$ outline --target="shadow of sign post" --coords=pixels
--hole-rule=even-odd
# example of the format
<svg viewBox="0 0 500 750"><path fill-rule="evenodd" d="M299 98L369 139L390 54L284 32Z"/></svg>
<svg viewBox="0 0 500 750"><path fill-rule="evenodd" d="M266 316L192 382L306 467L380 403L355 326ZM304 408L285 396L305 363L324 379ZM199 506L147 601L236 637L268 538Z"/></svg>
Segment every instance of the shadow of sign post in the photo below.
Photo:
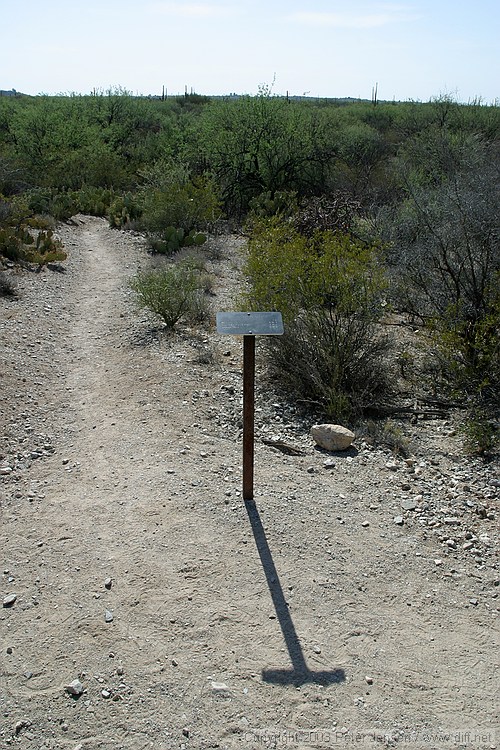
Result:
<svg viewBox="0 0 500 750"><path fill-rule="evenodd" d="M262 677L264 681L269 683L298 685L309 683L328 685L341 683L345 681L345 673L343 669L323 670L316 671L308 668L297 633L294 626L267 540L256 504L253 500L245 503L254 538L278 620L290 658L292 669L267 669L262 671Z"/></svg>

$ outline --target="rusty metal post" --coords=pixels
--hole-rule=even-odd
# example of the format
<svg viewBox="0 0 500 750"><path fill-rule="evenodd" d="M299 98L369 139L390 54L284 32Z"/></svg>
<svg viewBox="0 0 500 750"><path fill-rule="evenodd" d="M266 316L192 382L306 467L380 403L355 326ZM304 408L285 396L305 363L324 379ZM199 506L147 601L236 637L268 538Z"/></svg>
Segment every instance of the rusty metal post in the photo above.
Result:
<svg viewBox="0 0 500 750"><path fill-rule="evenodd" d="M244 335L243 340L243 497L245 501L253 500L254 447L254 406L255 358L255 335Z"/></svg>

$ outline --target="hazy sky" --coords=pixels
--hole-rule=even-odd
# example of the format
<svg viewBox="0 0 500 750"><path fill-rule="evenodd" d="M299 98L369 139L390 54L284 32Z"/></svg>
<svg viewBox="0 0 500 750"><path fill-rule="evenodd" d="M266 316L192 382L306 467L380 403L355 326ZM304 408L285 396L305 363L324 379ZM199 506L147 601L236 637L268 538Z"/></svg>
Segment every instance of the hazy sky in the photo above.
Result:
<svg viewBox="0 0 500 750"><path fill-rule="evenodd" d="M421 0L394 2L359 0L173 0L0 0L0 90L13 88L26 94L84 92L118 86L138 94L160 94L164 85L169 94L183 93L186 86L199 94L257 93L260 86L274 84L273 93L280 94L370 98L373 86L377 83L379 99L426 100L448 93L463 102L480 97L487 103L500 100L500 0Z"/></svg>

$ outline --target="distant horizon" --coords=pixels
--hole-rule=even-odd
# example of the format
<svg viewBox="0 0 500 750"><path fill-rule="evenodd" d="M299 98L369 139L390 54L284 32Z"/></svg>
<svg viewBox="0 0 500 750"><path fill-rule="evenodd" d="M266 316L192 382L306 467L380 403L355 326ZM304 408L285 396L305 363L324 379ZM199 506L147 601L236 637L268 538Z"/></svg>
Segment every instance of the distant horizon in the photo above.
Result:
<svg viewBox="0 0 500 750"><path fill-rule="evenodd" d="M190 96L197 96L207 98L228 98L251 97L259 96L259 91L253 93L246 92L207 93L188 87L188 91L171 92L166 90L156 93L152 91L148 92L133 91L124 86L115 85L105 88L94 88L89 91L76 91L72 90L55 92L41 91L35 94L19 90L14 87L9 89L0 88L1 95L6 96L12 95L25 96L33 98L42 97L79 97L115 94L121 94L139 98L168 99ZM460 105L474 105L500 107L500 98L490 102L486 101L478 97L465 101L461 101L452 94L442 93L425 100L409 98L403 99L386 99L376 96L376 104L418 103L425 104L447 99ZM347 101L372 103L374 99L370 97L322 95L298 94L288 91L281 93L271 91L269 95L278 97L301 100L320 101Z"/></svg>
<svg viewBox="0 0 500 750"><path fill-rule="evenodd" d="M500 34L500 3L496 0L478 0L473 4L465 0L306 0L197 0L145 0L139 8L134 0L43 0L25 0L21 3L4 3L0 33L2 52L2 79L27 96L84 94L121 86L137 96L157 95L164 85L171 96L183 95L186 86L204 96L257 95L261 86L271 87L275 95L307 96L314 99L351 99L370 100L372 89L378 83L379 101L431 101L447 95L460 103L480 102L491 105L500 101L500 63L498 45Z"/></svg>

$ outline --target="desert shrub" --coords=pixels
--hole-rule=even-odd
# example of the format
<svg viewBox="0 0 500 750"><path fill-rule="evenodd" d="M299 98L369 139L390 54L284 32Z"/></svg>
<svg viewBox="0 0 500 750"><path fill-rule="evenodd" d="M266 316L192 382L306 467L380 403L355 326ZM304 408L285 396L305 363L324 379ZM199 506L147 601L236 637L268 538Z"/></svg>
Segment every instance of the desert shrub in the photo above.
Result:
<svg viewBox="0 0 500 750"><path fill-rule="evenodd" d="M269 218L277 215L286 216L291 216L297 213L298 209L297 195L296 191L278 191L273 194L271 191L264 191L249 201L249 214L247 218L250 224L256 219Z"/></svg>
<svg viewBox="0 0 500 750"><path fill-rule="evenodd" d="M476 409L470 409L467 417L461 426L461 430L464 440L464 447L468 452L478 454L484 456L495 452L500 447L500 425L492 416L489 410Z"/></svg>
<svg viewBox="0 0 500 750"><path fill-rule="evenodd" d="M406 198L387 218L385 239L389 241L389 257L393 278L393 298L395 306L426 324L436 351L440 377L433 385L446 391L470 411L469 419L477 422L476 414L498 410L500 387L500 356L498 332L500 324L500 222L500 150L476 138L438 133L420 137L419 143L414 146L421 161L406 160ZM425 161L425 145L430 152Z"/></svg>
<svg viewBox="0 0 500 750"><path fill-rule="evenodd" d="M286 191L297 191L298 196L320 192L325 189L335 157L335 148L332 143L332 129L330 120L323 111L272 95L272 87L262 86L257 97L241 97L234 101L213 100L205 109L201 118L201 131L197 147L210 166L220 187L225 210L228 215L241 217L247 213L251 202L264 193L273 201L277 194Z"/></svg>
<svg viewBox="0 0 500 750"><path fill-rule="evenodd" d="M206 234L199 232L194 229L187 233L183 228L178 228L170 226L161 232L148 237L150 247L153 252L165 255L172 255L184 247L196 247L200 246L206 242L207 238Z"/></svg>
<svg viewBox="0 0 500 750"><path fill-rule="evenodd" d="M64 221L72 217L80 211L78 200L75 194L71 192L60 191L56 189L46 188L38 188L28 192L25 196L29 210L34 214L48 215L59 221Z"/></svg>
<svg viewBox="0 0 500 750"><path fill-rule="evenodd" d="M0 256L12 261L21 263L23 262L41 265L56 261L65 260L67 256L61 241L54 236L50 221L44 216L33 216L28 202L25 198L2 199L0 195Z"/></svg>
<svg viewBox="0 0 500 750"><path fill-rule="evenodd" d="M115 228L120 228L140 219L142 212L142 207L136 196L130 193L121 196L117 196L110 204L108 211L108 219L110 227Z"/></svg>
<svg viewBox="0 0 500 750"><path fill-rule="evenodd" d="M40 265L65 260L67 255L60 240L54 237L51 229L31 233L24 225L19 227L5 227L0 229L0 255L14 262L24 262Z"/></svg>
<svg viewBox="0 0 500 750"><path fill-rule="evenodd" d="M371 420L358 424L356 431L358 436L368 442L377 445L383 445L390 449L395 455L399 455L404 457L408 457L410 450L410 443L401 426L391 419L382 419L377 421Z"/></svg>
<svg viewBox="0 0 500 750"><path fill-rule="evenodd" d="M465 408L462 429L466 449L472 452L485 453L492 451L499 438L498 422L500 408L500 272L493 279L491 292L487 295L488 301L482 315L474 319L465 319L461 310L452 305L443 316L432 319L431 334L439 367L439 387Z"/></svg>
<svg viewBox="0 0 500 750"><path fill-rule="evenodd" d="M185 235L205 229L220 217L221 213L219 203L212 182L207 178L202 177L189 181L176 183L157 187L149 188L142 193L142 206L141 227L146 231L152 233L161 233L171 226L177 230L182 229Z"/></svg>
<svg viewBox="0 0 500 750"><path fill-rule="evenodd" d="M298 398L320 404L329 418L350 419L360 414L365 406L371 405L389 389L385 360L388 349L388 341L377 324L383 308L384 276L374 247L364 246L345 235L318 231L310 237L304 236L288 223L275 219L255 225L249 244L249 255L246 267L251 289L243 298L243 306L256 310L278 310L283 313L286 333L278 340L270 341L272 370L281 383Z"/></svg>
<svg viewBox="0 0 500 750"><path fill-rule="evenodd" d="M163 269L148 271L140 273L131 280L131 287L136 293L139 306L148 309L163 320L166 326L171 329L182 319L193 322L202 322L208 316L208 305L203 288L203 279L200 271L189 262L185 261L177 264L173 264Z"/></svg>
<svg viewBox="0 0 500 750"><path fill-rule="evenodd" d="M27 242L32 240L31 236L24 230L20 230L9 227L0 227L0 256L14 262L21 260L23 247Z"/></svg>
<svg viewBox="0 0 500 750"><path fill-rule="evenodd" d="M4 271L0 270L0 297L17 297L17 292L16 287L13 281Z"/></svg>
<svg viewBox="0 0 500 750"><path fill-rule="evenodd" d="M352 231L355 215L359 208L359 204L347 195L337 192L337 194L306 198L301 201L297 211L293 217L293 224L300 233L310 237L319 230L336 232L347 234Z"/></svg>
<svg viewBox="0 0 500 750"><path fill-rule="evenodd" d="M75 198L80 213L101 217L109 215L111 205L115 199L115 195L113 190L108 188L99 188L87 186L77 191L73 194Z"/></svg>

